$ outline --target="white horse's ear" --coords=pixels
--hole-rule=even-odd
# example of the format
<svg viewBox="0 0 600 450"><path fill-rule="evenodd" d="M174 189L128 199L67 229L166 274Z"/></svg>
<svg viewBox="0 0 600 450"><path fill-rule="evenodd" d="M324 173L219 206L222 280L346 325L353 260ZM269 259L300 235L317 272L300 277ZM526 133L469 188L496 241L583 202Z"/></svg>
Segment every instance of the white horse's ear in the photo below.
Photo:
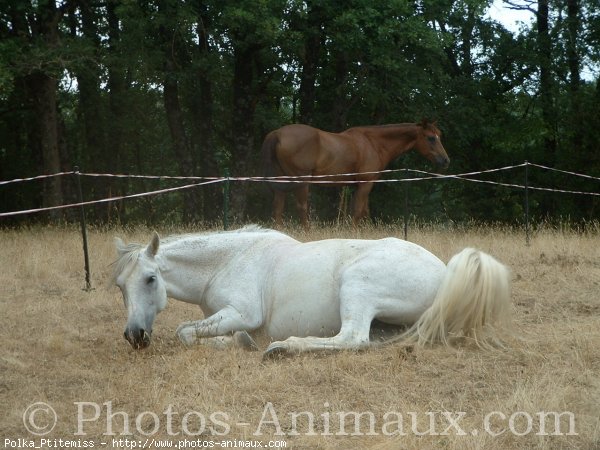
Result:
<svg viewBox="0 0 600 450"><path fill-rule="evenodd" d="M118 237L114 237L114 242L118 255L121 256L125 253L126 253L126 245L123 241L123 240Z"/></svg>
<svg viewBox="0 0 600 450"><path fill-rule="evenodd" d="M156 230L153 234L152 239L146 250L146 254L150 257L154 257L157 253L159 248L160 242L160 238Z"/></svg>

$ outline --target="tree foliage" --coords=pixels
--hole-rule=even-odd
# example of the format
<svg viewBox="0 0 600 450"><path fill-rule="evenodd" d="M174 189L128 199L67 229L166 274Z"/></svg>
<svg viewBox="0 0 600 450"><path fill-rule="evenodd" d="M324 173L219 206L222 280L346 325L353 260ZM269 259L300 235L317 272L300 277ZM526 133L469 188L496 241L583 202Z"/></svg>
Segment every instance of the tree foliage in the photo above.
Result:
<svg viewBox="0 0 600 450"><path fill-rule="evenodd" d="M417 121L425 117L438 120L454 173L519 164L525 161L600 177L598 65L600 61L600 18L598 0L506 0L509 7L532 11L534 20L515 34L487 16L490 0L381 1L355 0L122 0L6 0L0 8L0 179L12 179L81 167L86 172L196 176L261 175L260 146L267 132L287 123L300 122L335 132L352 126ZM519 221L524 211L522 190L449 181L410 183L411 211L422 217L456 221L469 220ZM160 220L217 220L224 209L219 185L169 195L102 205L88 210L95 221ZM63 203L75 199L70 181L54 177L43 184L14 185L0 188L2 211ZM567 217L580 221L599 218L598 197L535 192L532 196L531 212L539 217ZM232 187L231 207L236 218L262 220L269 216L270 195L264 185L235 183ZM91 199L171 186L169 181L84 179L86 196ZM380 219L394 219L403 215L405 184L378 184L371 197L373 214ZM530 184L598 193L598 181L571 177L559 172L532 170ZM313 201L319 217L335 218L338 199L334 190L313 189ZM391 166L430 169L417 155L408 155ZM523 184L522 170L495 175L494 181Z"/></svg>

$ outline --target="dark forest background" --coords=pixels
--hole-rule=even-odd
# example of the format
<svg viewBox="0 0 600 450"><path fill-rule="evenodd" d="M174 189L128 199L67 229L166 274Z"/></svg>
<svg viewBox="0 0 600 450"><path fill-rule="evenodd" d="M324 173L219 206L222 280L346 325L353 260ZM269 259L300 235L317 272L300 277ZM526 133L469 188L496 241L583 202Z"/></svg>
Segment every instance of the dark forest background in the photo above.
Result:
<svg viewBox="0 0 600 450"><path fill-rule="evenodd" d="M515 34L486 16L490 0L122 0L4 0L0 9L0 180L70 171L77 165L85 172L192 176L261 175L260 146L266 133L287 123L305 123L333 132L355 126L436 119L443 132L442 141L452 160L448 173L461 173L529 162L600 177L600 0L511 0L504 5L533 12L534 20ZM411 211L423 219L516 222L523 220L523 190L450 180L410 183ZM93 222L217 221L223 217L222 184L165 195L99 205L86 209ZM0 211L12 211L77 201L72 177L56 177L41 181L0 186ZM600 197L535 191L530 196L533 217L583 222L600 219ZM231 183L229 208L236 220L268 220L272 195L262 183ZM173 181L81 177L86 201L178 185ZM377 184L371 196L371 212L376 219L391 220L403 216L404 184ZM530 185L600 193L600 181L569 176L564 173L530 168ZM338 215L339 189L313 188L313 213L329 221ZM60 211L2 220L6 223L69 219L74 212ZM411 154L394 162L391 167L433 170L420 156ZM524 184L524 169L486 176L490 180Z"/></svg>

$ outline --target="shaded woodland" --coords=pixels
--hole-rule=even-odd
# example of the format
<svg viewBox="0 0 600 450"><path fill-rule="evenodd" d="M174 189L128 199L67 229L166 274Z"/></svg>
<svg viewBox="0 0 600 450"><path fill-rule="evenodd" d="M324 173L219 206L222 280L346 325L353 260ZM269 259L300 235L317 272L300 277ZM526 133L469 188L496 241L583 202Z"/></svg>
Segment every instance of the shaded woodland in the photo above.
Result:
<svg viewBox="0 0 600 450"><path fill-rule="evenodd" d="M357 125L373 125L434 119L443 132L442 141L452 160L448 173L461 173L529 162L600 177L600 0L512 0L504 4L533 12L534 20L515 34L485 15L492 3L487 0L377 0L126 0L5 0L0 7L0 180L70 171L77 165L83 172L188 176L261 175L260 145L267 132L288 123L305 123L333 132ZM516 222L523 220L523 190L450 181L410 183L411 211L421 218L434 220ZM93 222L219 221L223 213L222 184L160 196L98 205L86 209ZM66 176L0 187L0 212L75 202L74 183ZM582 222L600 219L600 197L537 192L530 197L532 216ZM231 216L238 220L268 220L272 195L262 183L232 183L229 198ZM83 178L85 196L89 200L177 185L167 180ZM373 218L390 221L402 216L405 184L377 184L370 198ZM560 172L537 170L530 173L530 185L600 193L598 180L572 177ZM336 218L340 190L313 189L313 207L321 220ZM34 216L20 216L4 223L69 219L73 212L58 211ZM412 154L393 162L391 168L433 169L420 156ZM490 174L490 180L523 184L523 170Z"/></svg>

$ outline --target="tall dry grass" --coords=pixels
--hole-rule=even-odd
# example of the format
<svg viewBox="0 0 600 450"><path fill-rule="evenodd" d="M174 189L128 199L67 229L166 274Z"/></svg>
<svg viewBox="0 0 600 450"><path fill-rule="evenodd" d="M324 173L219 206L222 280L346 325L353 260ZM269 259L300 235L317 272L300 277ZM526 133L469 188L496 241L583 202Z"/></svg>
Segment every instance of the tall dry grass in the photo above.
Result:
<svg viewBox="0 0 600 450"><path fill-rule="evenodd" d="M125 414L132 439L190 439L219 442L234 439L286 441L287 448L310 449L438 449L600 449L600 234L596 231L583 234L549 229L537 230L527 248L522 233L495 227L445 228L437 225L410 229L409 238L446 260L465 246L476 246L507 264L513 272L513 313L516 336L509 349L487 352L468 345L452 348L437 347L411 350L398 346L324 355L308 354L275 361L263 361L260 354L234 350L222 351L201 347L185 349L173 334L179 322L199 317L199 308L173 301L156 320L152 345L146 351L134 352L122 337L126 314L117 288L107 287L114 255L112 239L116 234L128 241L146 241L151 236L147 229L93 230L89 233L94 291L85 293L81 239L75 228L38 228L0 231L2 254L0 261L0 405L0 439L41 439L27 432L23 420L24 410L35 401L50 404L58 417L55 428L44 438L91 440L110 449L113 438L123 438ZM399 226L384 226L360 229L342 228L290 230L300 241L333 237L372 238L403 235ZM564 415L557 431L551 418L540 430L540 414L544 412L572 412L574 429ZM340 426L339 413L362 413L359 420L347 415ZM34 418L35 425L44 426L42 413ZM228 432L225 436L211 435L210 424L216 433ZM189 435L205 426L202 436Z"/></svg>

